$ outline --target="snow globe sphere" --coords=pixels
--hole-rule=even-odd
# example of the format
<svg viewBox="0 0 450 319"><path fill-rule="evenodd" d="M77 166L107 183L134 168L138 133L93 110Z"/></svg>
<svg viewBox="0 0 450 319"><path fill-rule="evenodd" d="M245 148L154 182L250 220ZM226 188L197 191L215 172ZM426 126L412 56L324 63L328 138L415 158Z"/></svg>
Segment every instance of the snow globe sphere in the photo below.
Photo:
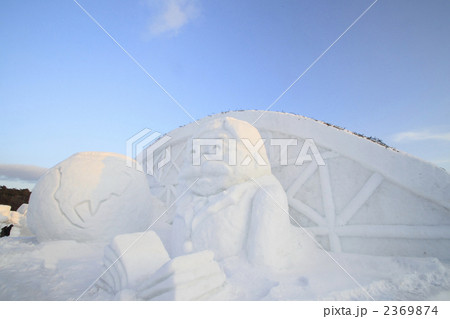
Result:
<svg viewBox="0 0 450 319"><path fill-rule="evenodd" d="M93 241L109 241L118 234L145 231L156 218L157 211L161 210L161 204L158 199L152 196L148 187L145 174L135 168L127 166L127 158L120 154L97 152L85 152L75 154L47 171L41 178L33 189L30 201L28 215L28 225L39 241L60 240L75 240L80 242Z"/></svg>

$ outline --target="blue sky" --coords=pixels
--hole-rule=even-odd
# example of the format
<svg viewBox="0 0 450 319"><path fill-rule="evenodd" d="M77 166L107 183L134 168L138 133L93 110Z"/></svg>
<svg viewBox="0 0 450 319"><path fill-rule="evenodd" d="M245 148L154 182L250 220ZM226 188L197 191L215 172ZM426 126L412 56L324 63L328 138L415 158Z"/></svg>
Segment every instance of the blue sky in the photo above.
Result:
<svg viewBox="0 0 450 319"><path fill-rule="evenodd" d="M3 0L0 5L0 108L1 112L0 159L0 183L13 187L31 187L42 168L48 168L78 151L105 151L125 153L125 140L146 127L164 133L192 121L80 8L73 0L23 1ZM262 1L150 0L125 1L111 0L76 0L196 119L222 111L244 109L265 109L365 10L372 4L373 0ZM450 170L450 2L446 0L379 0L271 109L275 111L291 112L331 123L365 135L378 137L390 145Z"/></svg>

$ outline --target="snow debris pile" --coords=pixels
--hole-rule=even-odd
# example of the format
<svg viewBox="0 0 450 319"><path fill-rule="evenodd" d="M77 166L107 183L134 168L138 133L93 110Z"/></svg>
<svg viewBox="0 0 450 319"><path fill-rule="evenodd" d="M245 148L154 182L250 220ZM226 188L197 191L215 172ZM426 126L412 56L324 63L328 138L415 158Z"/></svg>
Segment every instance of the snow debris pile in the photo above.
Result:
<svg viewBox="0 0 450 319"><path fill-rule="evenodd" d="M28 225L39 241L57 240L98 241L109 241L115 236L122 233L128 233L146 230L149 226L163 210L162 204L150 194L144 173L126 165L126 157L118 154L95 152L85 152L74 155L50 169L41 178L33 190L29 204Z"/></svg>

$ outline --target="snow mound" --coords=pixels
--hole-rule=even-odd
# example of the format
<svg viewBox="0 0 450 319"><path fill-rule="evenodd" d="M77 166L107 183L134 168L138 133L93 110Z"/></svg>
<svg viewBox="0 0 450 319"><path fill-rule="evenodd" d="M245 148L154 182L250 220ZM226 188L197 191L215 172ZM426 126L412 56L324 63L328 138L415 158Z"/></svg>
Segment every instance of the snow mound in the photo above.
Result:
<svg viewBox="0 0 450 319"><path fill-rule="evenodd" d="M28 227L36 236L39 241L58 240L95 241L109 241L115 236L122 233L131 233L145 230L163 210L161 202L151 195L144 174L126 165L126 157L120 154L96 152L85 152L74 155L50 169L41 178L33 190L30 200L28 212Z"/></svg>
<svg viewBox="0 0 450 319"><path fill-rule="evenodd" d="M169 206L181 193L177 188L180 172L179 167L183 166L185 151L196 131L208 125L211 120L232 117L252 124L258 130L264 141L272 173L280 182L286 193L292 222L296 226L300 225L317 239L324 248L330 251L374 255L397 256L437 257L445 260L449 259L450 243L450 175L442 169L404 153L389 148L352 133L312 119L288 113L254 111L238 111L214 115L182 127L167 133L172 138L154 153L153 162L155 173L147 178L152 192ZM297 162L305 146L312 143L316 146L323 163L314 156L314 148L309 148L304 161ZM172 156L169 163L158 170L157 164L164 159L169 146ZM289 140L285 155L281 150L280 139ZM175 216L174 208L168 214L173 221Z"/></svg>

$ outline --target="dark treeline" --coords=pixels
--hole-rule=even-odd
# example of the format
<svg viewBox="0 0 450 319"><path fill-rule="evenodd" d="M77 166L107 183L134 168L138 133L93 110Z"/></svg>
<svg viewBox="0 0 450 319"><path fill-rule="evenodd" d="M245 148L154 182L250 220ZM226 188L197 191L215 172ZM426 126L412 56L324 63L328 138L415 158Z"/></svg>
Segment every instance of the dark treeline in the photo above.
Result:
<svg viewBox="0 0 450 319"><path fill-rule="evenodd" d="M14 189L16 188L11 189L6 187L7 186L0 186L0 204L6 205L10 205L12 211L16 211L22 204L30 202L29 201L30 195L31 193L29 189Z"/></svg>

